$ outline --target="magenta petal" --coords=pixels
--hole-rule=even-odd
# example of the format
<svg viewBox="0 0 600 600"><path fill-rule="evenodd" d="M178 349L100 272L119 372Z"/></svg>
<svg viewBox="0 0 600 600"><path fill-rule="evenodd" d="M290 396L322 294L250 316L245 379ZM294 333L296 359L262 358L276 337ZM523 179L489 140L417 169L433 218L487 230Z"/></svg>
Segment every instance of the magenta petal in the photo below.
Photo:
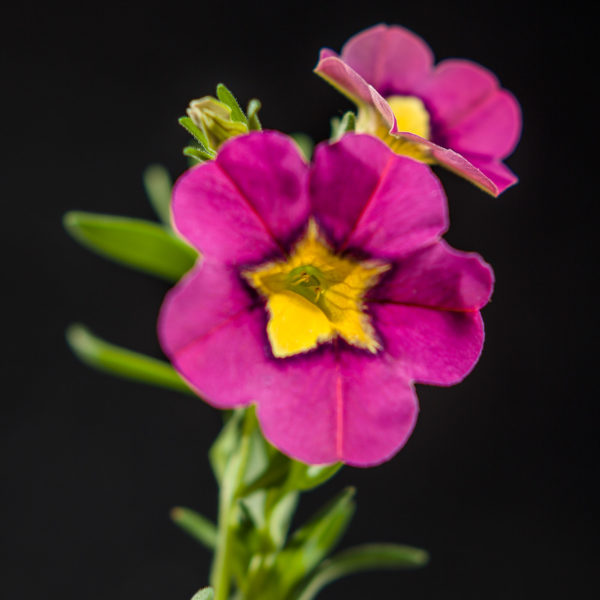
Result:
<svg viewBox="0 0 600 600"><path fill-rule="evenodd" d="M259 217L250 207L239 191L213 160L186 172L178 179L173 192L172 212L176 229L193 246L206 255L219 260L235 264L259 261L266 255L277 252L279 248Z"/></svg>
<svg viewBox="0 0 600 600"><path fill-rule="evenodd" d="M341 54L342 59L372 85L384 96L395 94L409 94L428 76L433 64L433 55L429 47L419 36L400 26L388 26L381 24L365 30L354 36L344 45Z"/></svg>
<svg viewBox="0 0 600 600"><path fill-rule="evenodd" d="M322 144L317 147L310 183L313 213L339 248L355 248L380 257L393 257L410 252L438 236L447 226L446 199L440 184L427 166L411 159L394 154L383 142L371 136L348 134L335 144Z"/></svg>
<svg viewBox="0 0 600 600"><path fill-rule="evenodd" d="M233 269L221 264L204 261L175 286L169 291L162 306L158 323L159 338L164 352L171 357L198 338L240 313L249 310L255 302L243 286L237 274Z"/></svg>
<svg viewBox="0 0 600 600"><path fill-rule="evenodd" d="M417 382L438 385L452 385L462 380L475 365L480 355L484 338L483 323L479 312L456 312L390 303L381 304L374 302L369 307L383 342L384 352L392 357L398 362L398 366Z"/></svg>
<svg viewBox="0 0 600 600"><path fill-rule="evenodd" d="M204 264L189 276L168 294L162 307L158 325L159 338L163 349L176 369L204 400L217 407L228 408L247 404L258 399L262 388L269 385L271 372L275 370L265 331L265 317L263 305L255 305L233 271L222 265Z"/></svg>
<svg viewBox="0 0 600 600"><path fill-rule="evenodd" d="M499 88L498 80L490 71L471 61L458 59L449 59L438 64L429 79L425 81L418 91L419 96L424 100L433 117L434 122L444 130L466 117Z"/></svg>
<svg viewBox="0 0 600 600"><path fill-rule="evenodd" d="M223 171L231 180L265 225L272 236L281 244L287 244L304 225L309 215L310 206L307 191L307 182L309 166L297 146L291 138L275 131L264 131L234 138L222 147L216 160Z"/></svg>
<svg viewBox="0 0 600 600"><path fill-rule="evenodd" d="M460 252L451 248L445 242L441 241L418 250L397 262L391 275L373 289L369 297L373 300L386 300L398 303L449 310L478 310L488 302L493 288L493 271L477 254Z"/></svg>
<svg viewBox="0 0 600 600"><path fill-rule="evenodd" d="M259 262L266 256L282 251L283 244L303 225L308 215L309 205L306 189L308 167L291 140L280 134L268 132L257 133L234 138L225 144L216 159L188 171L179 179L174 189L172 209L176 228L189 242L206 256L228 263L239 264Z"/></svg>
<svg viewBox="0 0 600 600"><path fill-rule="evenodd" d="M521 131L521 114L519 104L511 93L506 90L498 90L464 118L450 128L446 129L443 134L449 146L464 154L477 154L497 158L502 158L510 154L518 142Z"/></svg>
<svg viewBox="0 0 600 600"><path fill-rule="evenodd" d="M407 377L390 363L365 354L341 350L337 355L332 348L319 354L307 356L288 369L285 381L285 392L272 390L263 395L258 405L258 417L265 437L286 454L312 464L327 463L340 461L357 466L367 466L381 463L395 453L406 441L412 431L418 411L416 397Z"/></svg>

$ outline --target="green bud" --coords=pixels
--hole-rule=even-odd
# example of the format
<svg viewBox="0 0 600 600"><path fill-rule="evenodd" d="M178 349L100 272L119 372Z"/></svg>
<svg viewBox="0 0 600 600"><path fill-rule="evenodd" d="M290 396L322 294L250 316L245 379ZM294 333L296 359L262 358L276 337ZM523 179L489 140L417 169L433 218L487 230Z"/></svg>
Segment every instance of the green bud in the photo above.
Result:
<svg viewBox="0 0 600 600"><path fill-rule="evenodd" d="M210 149L217 151L224 142L231 138L248 132L248 124L232 119L232 109L226 104L211 96L204 96L206 97L191 101L187 113L194 125L201 129L205 135Z"/></svg>

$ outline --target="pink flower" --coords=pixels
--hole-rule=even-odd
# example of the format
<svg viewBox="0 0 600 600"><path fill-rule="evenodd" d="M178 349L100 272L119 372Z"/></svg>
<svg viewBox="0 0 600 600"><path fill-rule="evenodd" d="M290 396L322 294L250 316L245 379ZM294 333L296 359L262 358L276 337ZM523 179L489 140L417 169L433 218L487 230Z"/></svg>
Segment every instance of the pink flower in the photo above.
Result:
<svg viewBox="0 0 600 600"><path fill-rule="evenodd" d="M318 145L312 165L307 164L293 141L277 132L257 132L225 142L216 159L189 170L176 182L173 200L173 219L180 234L202 253L203 261L168 294L161 310L158 327L161 345L180 374L209 403L222 409L254 404L265 437L286 454L311 464L341 461L355 465L373 465L388 459L407 441L419 412L413 381L445 386L459 382L475 365L483 344L483 327L479 309L487 303L492 289L493 273L478 255L455 251L439 238L448 225L446 199L438 181L426 165L396 154L374 136L348 134L339 143Z"/></svg>
<svg viewBox="0 0 600 600"><path fill-rule="evenodd" d="M469 180L495 196L516 182L517 178L501 161L514 150L520 137L521 117L519 104L510 92L501 88L497 79L490 71L473 62L460 59L447 59L434 67L432 50L420 37L400 26L377 25L353 36L344 46L340 57L330 49L323 49L315 71L355 102L359 108L357 132L371 133L384 139L395 151L429 163L439 163Z"/></svg>

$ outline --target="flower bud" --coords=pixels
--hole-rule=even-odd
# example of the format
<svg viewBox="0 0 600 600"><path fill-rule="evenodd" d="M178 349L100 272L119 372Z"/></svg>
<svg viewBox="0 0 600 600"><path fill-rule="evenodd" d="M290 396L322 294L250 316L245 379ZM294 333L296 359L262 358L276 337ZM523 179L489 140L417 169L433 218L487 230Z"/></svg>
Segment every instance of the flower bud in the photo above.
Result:
<svg viewBox="0 0 600 600"><path fill-rule="evenodd" d="M244 123L232 120L232 111L230 107L211 96L204 96L206 97L191 101L187 113L195 125L201 129L205 134L211 150L218 150L225 141L231 138L248 132L248 126Z"/></svg>

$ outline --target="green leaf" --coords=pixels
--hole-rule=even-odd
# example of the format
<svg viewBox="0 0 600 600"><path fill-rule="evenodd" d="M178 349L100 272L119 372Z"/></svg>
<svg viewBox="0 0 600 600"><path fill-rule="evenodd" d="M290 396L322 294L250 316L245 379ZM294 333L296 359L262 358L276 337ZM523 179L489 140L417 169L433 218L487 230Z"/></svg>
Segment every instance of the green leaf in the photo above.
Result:
<svg viewBox="0 0 600 600"><path fill-rule="evenodd" d="M214 592L212 588L208 587L207 587L198 591L191 599L192 600L213 600L214 596Z"/></svg>
<svg viewBox="0 0 600 600"><path fill-rule="evenodd" d="M306 159L310 162L314 147L314 143L312 139L307 135L303 133L292 133L291 136L299 147Z"/></svg>
<svg viewBox="0 0 600 600"><path fill-rule="evenodd" d="M176 507L171 510L170 515L173 522L192 537L211 550L216 547L218 533L215 525L210 521L200 514L188 508L182 507Z"/></svg>
<svg viewBox="0 0 600 600"><path fill-rule="evenodd" d="M204 162L213 159L217 154L211 150L205 149L203 150L198 147L188 146L183 149L184 155L195 159L200 162Z"/></svg>
<svg viewBox="0 0 600 600"><path fill-rule="evenodd" d="M233 121L240 122L248 126L248 120L236 99L230 90L223 84L219 83L216 88L217 98L231 109L231 117Z"/></svg>
<svg viewBox="0 0 600 600"><path fill-rule="evenodd" d="M173 234L160 225L147 221L110 215L73 211L66 213L63 221L66 229L76 240L96 253L122 264L163 278L171 282L177 281L194 266L198 256L197 252Z"/></svg>
<svg viewBox="0 0 600 600"><path fill-rule="evenodd" d="M366 571L417 568L426 565L429 559L428 553L424 550L408 546L392 544L366 544L340 552L319 566L311 576L305 580L293 596L293 600L313 600L324 587L330 583L347 575Z"/></svg>
<svg viewBox="0 0 600 600"><path fill-rule="evenodd" d="M170 207L171 200L172 182L167 170L161 165L155 164L147 167L143 174L143 181L145 190L151 204L157 215L165 225L170 226L171 222Z"/></svg>
<svg viewBox="0 0 600 600"><path fill-rule="evenodd" d="M258 111L262 108L262 103L257 99L253 99L248 103L247 110L248 126L250 131L258 131L262 130L262 126L258 116Z"/></svg>
<svg viewBox="0 0 600 600"><path fill-rule="evenodd" d="M327 465L309 465L292 459L288 478L285 485L287 489L306 491L317 487L335 475L342 467L344 463L335 463Z"/></svg>
<svg viewBox="0 0 600 600"><path fill-rule="evenodd" d="M78 358L88 365L100 370L125 378L163 387L181 392L193 393L187 385L170 365L163 361L113 345L93 335L85 326L78 324L73 324L66 330L66 338L69 345Z"/></svg>
<svg viewBox="0 0 600 600"><path fill-rule="evenodd" d="M206 152L210 152L210 145L204 131L196 125L190 117L182 117L178 119L178 123L187 130L198 143L200 149Z"/></svg>
<svg viewBox="0 0 600 600"><path fill-rule="evenodd" d="M267 501L269 505L267 519L268 531L270 539L275 548L280 548L284 545L294 513L298 505L299 495L297 492L289 492L283 495L277 494L277 501L273 503Z"/></svg>
<svg viewBox="0 0 600 600"><path fill-rule="evenodd" d="M304 577L310 573L327 555L337 543L347 528L355 510L355 504L353 500L355 488L347 488L337 495L304 525L294 532L289 542L279 555L276 562L276 568L279 572L279 586L282 597Z"/></svg>

